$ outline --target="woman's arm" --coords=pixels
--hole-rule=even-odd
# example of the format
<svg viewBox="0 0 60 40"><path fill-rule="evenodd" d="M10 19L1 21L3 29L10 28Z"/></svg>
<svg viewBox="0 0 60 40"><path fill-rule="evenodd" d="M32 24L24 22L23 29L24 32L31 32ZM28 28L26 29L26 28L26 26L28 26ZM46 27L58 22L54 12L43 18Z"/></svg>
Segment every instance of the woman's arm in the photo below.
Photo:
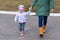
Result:
<svg viewBox="0 0 60 40"><path fill-rule="evenodd" d="M54 9L54 1L52 0L50 0L50 9Z"/></svg>
<svg viewBox="0 0 60 40"><path fill-rule="evenodd" d="M37 1L38 0L33 0L30 6L30 8L33 8L35 5Z"/></svg>

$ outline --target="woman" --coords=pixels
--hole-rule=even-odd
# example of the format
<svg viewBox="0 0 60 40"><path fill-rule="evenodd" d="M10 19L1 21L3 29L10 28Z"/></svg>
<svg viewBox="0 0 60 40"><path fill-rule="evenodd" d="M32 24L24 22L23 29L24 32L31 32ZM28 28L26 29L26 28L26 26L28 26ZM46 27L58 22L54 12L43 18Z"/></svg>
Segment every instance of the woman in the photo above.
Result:
<svg viewBox="0 0 60 40"><path fill-rule="evenodd" d="M49 15L49 13L54 11L54 1L52 0L33 0L29 9L29 11L30 9L31 11L36 4L36 15L38 16L39 24L39 34L42 38L43 34L47 31L45 30L47 23L47 19Z"/></svg>

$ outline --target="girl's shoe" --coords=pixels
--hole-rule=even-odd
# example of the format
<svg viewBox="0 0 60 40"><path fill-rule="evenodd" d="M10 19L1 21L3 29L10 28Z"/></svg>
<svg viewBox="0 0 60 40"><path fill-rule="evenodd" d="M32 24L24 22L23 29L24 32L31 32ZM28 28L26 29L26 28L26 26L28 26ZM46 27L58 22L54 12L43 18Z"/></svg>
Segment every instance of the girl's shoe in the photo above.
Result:
<svg viewBox="0 0 60 40"><path fill-rule="evenodd" d="M22 31L20 35L20 36L24 36L24 32Z"/></svg>
<svg viewBox="0 0 60 40"><path fill-rule="evenodd" d="M24 35L25 34L21 33L20 36L23 37Z"/></svg>

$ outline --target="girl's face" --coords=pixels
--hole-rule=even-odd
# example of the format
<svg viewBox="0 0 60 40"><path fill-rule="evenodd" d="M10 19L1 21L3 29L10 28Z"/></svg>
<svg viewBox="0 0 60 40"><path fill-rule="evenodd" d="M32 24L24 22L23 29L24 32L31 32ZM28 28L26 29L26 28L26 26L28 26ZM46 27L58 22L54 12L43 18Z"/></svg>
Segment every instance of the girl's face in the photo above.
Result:
<svg viewBox="0 0 60 40"><path fill-rule="evenodd" d="M22 8L18 11L23 12L26 10L23 8Z"/></svg>

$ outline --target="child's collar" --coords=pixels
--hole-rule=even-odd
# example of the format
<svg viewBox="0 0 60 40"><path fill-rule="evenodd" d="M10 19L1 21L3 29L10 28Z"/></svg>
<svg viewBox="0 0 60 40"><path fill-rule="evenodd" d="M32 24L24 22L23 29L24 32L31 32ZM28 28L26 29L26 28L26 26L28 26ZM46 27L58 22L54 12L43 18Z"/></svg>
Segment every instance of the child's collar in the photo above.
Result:
<svg viewBox="0 0 60 40"><path fill-rule="evenodd" d="M24 13L22 12L18 11L20 12L18 13Z"/></svg>

